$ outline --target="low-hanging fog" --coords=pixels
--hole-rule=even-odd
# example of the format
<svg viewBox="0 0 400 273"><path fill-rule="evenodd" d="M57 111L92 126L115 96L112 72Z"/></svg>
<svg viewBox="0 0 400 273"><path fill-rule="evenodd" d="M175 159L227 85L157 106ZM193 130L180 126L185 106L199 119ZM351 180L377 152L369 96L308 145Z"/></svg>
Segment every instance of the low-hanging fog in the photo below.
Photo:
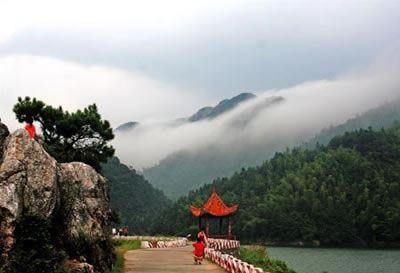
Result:
<svg viewBox="0 0 400 273"><path fill-rule="evenodd" d="M370 66L348 72L333 79L307 82L285 89L256 92L257 98L244 102L233 110L215 119L191 123L176 124L163 122L146 123L128 132L118 133L114 142L119 157L126 163L132 165L138 169L144 169L155 165L165 157L179 151L184 151L196 154L207 149L217 149L231 153L244 151L248 147L259 147L275 149L280 145L284 147L301 143L312 137L325 127L342 123L356 115L395 99L400 95L400 80L399 73L400 63L398 58L386 58L375 62Z"/></svg>

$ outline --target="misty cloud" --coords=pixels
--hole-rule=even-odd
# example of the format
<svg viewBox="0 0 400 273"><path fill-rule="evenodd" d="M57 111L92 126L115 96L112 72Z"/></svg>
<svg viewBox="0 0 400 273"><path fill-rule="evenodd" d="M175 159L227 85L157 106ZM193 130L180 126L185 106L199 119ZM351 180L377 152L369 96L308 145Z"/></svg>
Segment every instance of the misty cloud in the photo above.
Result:
<svg viewBox="0 0 400 273"><path fill-rule="evenodd" d="M322 129L332 125L342 123L356 115L390 101L400 96L400 80L398 73L400 66L399 58L395 58L378 61L372 65L361 70L345 74L333 80L323 80L304 83L287 89L271 90L258 94L258 98L245 102L232 111L227 113L216 119L193 123L189 123L178 126L171 126L166 123L150 124L145 124L128 133L118 134L114 144L117 149L117 154L126 163L133 164L135 168L144 168L152 166L167 156L182 150L194 153L200 152L204 149L228 149L230 153L234 150L241 150L258 145L265 147L276 148L277 143L288 145L299 144L312 137ZM276 103L268 104L260 110L260 105L280 97L285 100ZM248 122L242 123L244 116ZM249 113L254 116L248 120Z"/></svg>
<svg viewBox="0 0 400 273"><path fill-rule="evenodd" d="M28 96L35 97L55 106L62 105L64 109L75 110L93 103L97 104L103 117L109 120L114 127L127 120L136 119L144 122L154 119L169 119L189 113L195 108L209 102L200 94L196 94L150 78L138 72L120 70L102 66L84 65L49 58L25 55L17 55L13 56L0 57L0 119L14 130L18 125L12 110L18 96Z"/></svg>

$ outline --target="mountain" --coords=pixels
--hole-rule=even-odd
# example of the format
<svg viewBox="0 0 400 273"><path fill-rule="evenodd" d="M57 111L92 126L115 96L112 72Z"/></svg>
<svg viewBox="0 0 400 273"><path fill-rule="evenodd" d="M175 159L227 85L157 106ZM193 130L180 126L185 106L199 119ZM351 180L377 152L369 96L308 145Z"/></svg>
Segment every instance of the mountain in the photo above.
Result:
<svg viewBox="0 0 400 273"><path fill-rule="evenodd" d="M248 100L256 97L256 95L249 93L242 93L230 99L226 99L220 102L214 107L205 107L201 109L194 114L190 117L188 119L189 122L195 122L200 121L206 119L212 119L217 117L224 113L233 109L239 104Z"/></svg>
<svg viewBox="0 0 400 273"><path fill-rule="evenodd" d="M196 223L188 216L190 204L197 206L204 203L215 187L226 204L239 204L239 210L233 217L233 233L239 236L242 242L261 243L288 243L299 242L326 245L393 246L400 245L400 167L400 123L395 123L392 128L375 130L371 128L350 132L335 137L325 146L320 145L313 149L297 148L281 153L276 153L274 157L258 167L243 169L232 176L215 180L213 184L208 184L178 199L173 206L165 210L154 224L154 233L177 234L185 234L196 229ZM211 230L218 230L217 221L213 221Z"/></svg>
<svg viewBox="0 0 400 273"><path fill-rule="evenodd" d="M110 191L112 209L119 213L121 220L121 225L125 226L129 226L131 232L135 234L148 234L150 227L149 223L153 221L153 219L158 212L168 206L170 202L165 196L161 190L156 189L141 175L134 170L121 163L117 157L113 157L105 164L101 166L103 175L109 180L111 192Z"/></svg>
<svg viewBox="0 0 400 273"><path fill-rule="evenodd" d="M141 124L138 122L126 122L128 123L124 123L118 126L115 130L115 131L120 132L124 132L129 131L139 126Z"/></svg>
<svg viewBox="0 0 400 273"><path fill-rule="evenodd" d="M233 150L230 145L216 144L211 144L199 150L194 151L186 150L181 150L170 155L163 159L156 165L150 168L144 169L143 173L156 188L162 189L169 198L174 199L189 192L189 191L197 188L206 183L210 183L216 177L231 175L237 170L245 166L253 166L259 164L267 158L273 155L275 151L286 148L287 143L282 141L281 143L266 144L252 143L236 146ZM239 116L225 123L227 126L226 130L230 130L234 133L241 130L259 114L257 113L284 102L284 98L279 96L272 96L241 112Z"/></svg>
<svg viewBox="0 0 400 273"><path fill-rule="evenodd" d="M242 93L230 99L226 99L221 101L214 107L203 107L190 117L186 117L173 120L167 123L168 125L173 126L181 125L187 122L195 122L204 120L209 119L213 119L235 108L239 104L248 100L256 97L256 95L249 93ZM138 122L128 122L120 125L114 130L117 132L127 132L136 128L141 124Z"/></svg>
<svg viewBox="0 0 400 273"><path fill-rule="evenodd" d="M204 184L210 183L214 178L233 175L235 171L244 167L260 165L264 160L271 158L278 151L284 151L286 148L297 144L294 142L290 143L286 140L280 140L274 143L266 145L251 143L246 143L233 149L220 147L220 145L208 146L199 151L194 152L188 151L180 151L168 156L152 167L144 170L144 174L155 187L162 189L169 198L175 199ZM366 112L352 119L341 125L328 128L317 135L303 146L311 148L315 147L317 143L326 144L335 136L345 132L370 127L375 128L388 127L396 120L400 120L400 99L386 104ZM247 115L242 115L240 120L234 120L230 127L235 126L239 126L244 122L252 118L255 114L251 112ZM261 109L265 109L281 102L284 98L276 97L271 101L267 101L261 105ZM297 143L299 144L308 141L304 139Z"/></svg>
<svg viewBox="0 0 400 273"><path fill-rule="evenodd" d="M323 130L317 135L312 139L305 144L308 147L313 147L318 144L327 144L334 137L349 131L352 131L364 128L364 129L370 127L374 129L387 128L393 125L396 120L400 120L400 98L396 100L385 104L379 107L370 110L349 120L346 122L337 126L332 126Z"/></svg>

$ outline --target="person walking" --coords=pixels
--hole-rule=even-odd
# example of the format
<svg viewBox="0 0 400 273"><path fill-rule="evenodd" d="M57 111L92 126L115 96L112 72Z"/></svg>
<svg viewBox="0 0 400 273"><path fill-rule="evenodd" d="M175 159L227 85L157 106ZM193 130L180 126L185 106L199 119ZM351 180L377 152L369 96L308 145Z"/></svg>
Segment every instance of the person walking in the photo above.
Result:
<svg viewBox="0 0 400 273"><path fill-rule="evenodd" d="M201 265L202 261L204 257L204 251L205 245L202 240L201 238L197 238L197 242L195 243L193 243L194 251L194 263L200 265Z"/></svg>

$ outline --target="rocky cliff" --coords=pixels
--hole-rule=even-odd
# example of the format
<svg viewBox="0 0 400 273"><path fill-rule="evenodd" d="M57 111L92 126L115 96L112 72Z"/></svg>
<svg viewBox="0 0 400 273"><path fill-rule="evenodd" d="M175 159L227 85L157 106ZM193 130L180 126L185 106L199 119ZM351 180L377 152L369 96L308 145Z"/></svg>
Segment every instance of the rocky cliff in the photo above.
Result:
<svg viewBox="0 0 400 273"><path fill-rule="evenodd" d="M7 261L7 254L15 242L14 233L16 221L23 211L27 210L38 215L54 220L58 236L56 244L65 248L71 259L95 261L100 272L110 266L111 260L105 258L105 252L100 250L92 251L92 257L80 257L83 253L75 253L78 257L74 256L73 241L84 240L98 244L94 248L104 245L109 240L108 226L111 215L109 204L109 193L107 181L91 167L85 164L77 162L60 164L46 152L37 141L30 139L25 130L18 130L10 135L6 126L0 123L0 249L2 253L3 261ZM68 264L74 264L70 260Z"/></svg>

